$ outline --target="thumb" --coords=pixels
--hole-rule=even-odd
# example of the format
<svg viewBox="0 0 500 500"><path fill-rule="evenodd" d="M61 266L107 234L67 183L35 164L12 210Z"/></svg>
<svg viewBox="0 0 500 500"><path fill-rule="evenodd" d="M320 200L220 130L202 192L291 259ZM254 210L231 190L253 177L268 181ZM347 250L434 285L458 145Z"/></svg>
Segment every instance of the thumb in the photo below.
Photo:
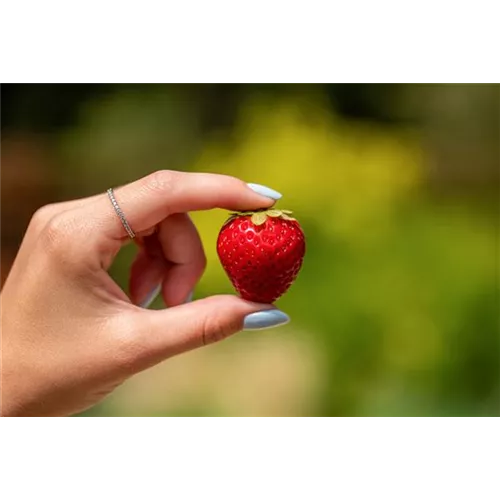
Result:
<svg viewBox="0 0 500 500"><path fill-rule="evenodd" d="M286 314L270 305L250 302L235 296L227 295L219 295L163 310L146 310L138 308L134 311L133 334L135 347L133 350L135 358L133 362L135 371L140 371L175 355L222 340L235 333L242 330L257 330L279 326L288 322L289 318Z"/></svg>

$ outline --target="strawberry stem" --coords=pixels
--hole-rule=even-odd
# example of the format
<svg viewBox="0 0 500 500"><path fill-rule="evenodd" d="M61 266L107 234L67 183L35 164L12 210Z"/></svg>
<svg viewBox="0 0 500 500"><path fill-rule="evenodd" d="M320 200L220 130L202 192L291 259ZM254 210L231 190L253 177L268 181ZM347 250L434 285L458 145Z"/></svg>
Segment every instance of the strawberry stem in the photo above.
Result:
<svg viewBox="0 0 500 500"><path fill-rule="evenodd" d="M250 217L253 224L258 226L264 224L268 217L276 218L280 218L286 220L297 220L291 217L292 211L288 210L281 210L270 208L271 209L265 208L263 209L257 209L252 211L232 212L231 211L230 216L227 222L237 217Z"/></svg>

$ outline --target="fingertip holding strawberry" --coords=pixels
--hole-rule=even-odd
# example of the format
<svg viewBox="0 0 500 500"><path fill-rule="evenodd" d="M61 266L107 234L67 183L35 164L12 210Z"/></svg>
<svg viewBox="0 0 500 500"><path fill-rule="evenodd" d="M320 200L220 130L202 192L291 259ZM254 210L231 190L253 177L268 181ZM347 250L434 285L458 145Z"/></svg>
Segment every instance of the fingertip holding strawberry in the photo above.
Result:
<svg viewBox="0 0 500 500"><path fill-rule="evenodd" d="M259 195L267 197L275 201L279 200L282 196L282 194L275 190L266 186L258 184L250 183L248 183L247 186Z"/></svg>
<svg viewBox="0 0 500 500"><path fill-rule="evenodd" d="M217 252L222 265L238 294L244 299L258 303L272 304L288 290L296 278L301 268L305 251L305 237L298 221L291 216L292 212L273 208L247 212L232 213L221 229L217 241ZM289 321L289 316L276 309L257 312L255 318L268 318L279 322L275 326Z"/></svg>
<svg viewBox="0 0 500 500"><path fill-rule="evenodd" d="M244 323L243 330L259 330L271 328L283 325L289 322L290 320L289 316L283 312L277 309L272 309L268 310L258 311L247 315L244 319Z"/></svg>

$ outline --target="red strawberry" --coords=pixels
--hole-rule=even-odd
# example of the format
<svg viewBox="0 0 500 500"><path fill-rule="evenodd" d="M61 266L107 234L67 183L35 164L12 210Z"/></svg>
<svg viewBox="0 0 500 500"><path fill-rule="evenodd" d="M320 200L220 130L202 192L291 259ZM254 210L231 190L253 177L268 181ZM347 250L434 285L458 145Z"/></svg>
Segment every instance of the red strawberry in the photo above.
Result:
<svg viewBox="0 0 500 500"><path fill-rule="evenodd" d="M302 264L305 251L305 238L299 223L289 215L291 211L271 209L254 212L233 213L219 233L217 244L217 251L223 267L236 290L243 299L263 303L272 303L285 293L296 278Z"/></svg>

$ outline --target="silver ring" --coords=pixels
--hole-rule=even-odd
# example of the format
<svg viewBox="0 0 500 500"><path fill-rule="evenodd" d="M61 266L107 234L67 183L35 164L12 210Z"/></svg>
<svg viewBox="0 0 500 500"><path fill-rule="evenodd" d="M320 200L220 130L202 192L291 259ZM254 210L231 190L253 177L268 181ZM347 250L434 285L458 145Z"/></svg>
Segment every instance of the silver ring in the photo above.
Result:
<svg viewBox="0 0 500 500"><path fill-rule="evenodd" d="M131 239L134 239L136 235L128 223L126 219L124 214L120 208L117 202L112 188L109 188L107 191L108 196L113 206L116 213L121 221L123 226Z"/></svg>

